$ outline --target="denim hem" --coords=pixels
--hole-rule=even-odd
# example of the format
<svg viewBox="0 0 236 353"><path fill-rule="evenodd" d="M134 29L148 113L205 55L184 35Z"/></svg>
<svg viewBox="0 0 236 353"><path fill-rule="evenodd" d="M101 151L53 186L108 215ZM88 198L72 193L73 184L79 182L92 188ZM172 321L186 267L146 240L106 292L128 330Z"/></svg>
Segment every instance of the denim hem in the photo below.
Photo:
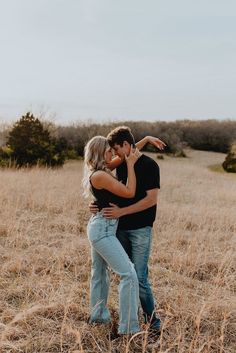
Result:
<svg viewBox="0 0 236 353"><path fill-rule="evenodd" d="M107 324L111 323L111 319L107 320L95 319L90 319L89 322L91 324L96 323Z"/></svg>
<svg viewBox="0 0 236 353"><path fill-rule="evenodd" d="M118 333L121 334L134 334L138 332L140 332L140 330L139 326L137 326L135 325L132 329L130 328L125 327L127 326L122 325L123 327L118 329Z"/></svg>

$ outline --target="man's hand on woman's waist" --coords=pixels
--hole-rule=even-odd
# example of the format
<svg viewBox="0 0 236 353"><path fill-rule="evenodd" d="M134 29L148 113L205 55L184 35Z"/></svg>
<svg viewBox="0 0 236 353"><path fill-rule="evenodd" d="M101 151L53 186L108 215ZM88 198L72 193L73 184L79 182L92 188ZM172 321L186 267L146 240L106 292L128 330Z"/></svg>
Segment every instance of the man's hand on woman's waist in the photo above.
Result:
<svg viewBox="0 0 236 353"><path fill-rule="evenodd" d="M110 204L110 207L107 207L102 209L102 213L104 217L109 219L112 218L119 218L124 215L122 211L122 208L121 208L116 205L112 203L108 203Z"/></svg>

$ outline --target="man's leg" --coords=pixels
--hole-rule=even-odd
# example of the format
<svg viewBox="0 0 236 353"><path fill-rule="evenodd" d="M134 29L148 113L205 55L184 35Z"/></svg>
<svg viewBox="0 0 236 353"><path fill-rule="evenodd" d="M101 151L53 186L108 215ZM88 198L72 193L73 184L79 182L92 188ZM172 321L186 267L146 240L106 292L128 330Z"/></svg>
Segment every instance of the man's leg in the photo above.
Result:
<svg viewBox="0 0 236 353"><path fill-rule="evenodd" d="M126 238L128 238L131 245L131 260L134 264L136 272L138 277L139 283L139 293L141 305L143 310L144 314L145 321L151 323L151 328L156 329L160 329L161 322L155 312L155 303L151 286L148 276L148 263L151 250L152 238L152 227L148 226L148 227L141 228L134 230L130 230L126 231Z"/></svg>
<svg viewBox="0 0 236 353"><path fill-rule="evenodd" d="M133 262L131 256L132 258L132 254L131 243L129 239L127 231L118 229L116 235L121 244L128 255L131 261Z"/></svg>

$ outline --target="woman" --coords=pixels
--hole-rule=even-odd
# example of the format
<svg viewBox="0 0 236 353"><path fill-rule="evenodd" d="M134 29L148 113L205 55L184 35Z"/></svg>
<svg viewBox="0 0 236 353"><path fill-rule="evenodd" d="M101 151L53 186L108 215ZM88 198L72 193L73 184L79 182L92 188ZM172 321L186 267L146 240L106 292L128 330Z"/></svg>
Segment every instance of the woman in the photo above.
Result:
<svg viewBox="0 0 236 353"><path fill-rule="evenodd" d="M107 219L99 212L90 218L87 228L88 237L91 244L92 268L90 290L90 301L91 311L90 322L100 322L105 323L110 321L110 315L107 304L109 284L108 267L109 267L120 276L119 293L119 326L118 330L119 334L125 334L134 333L139 331L138 313L139 297L139 288L137 276L134 267L122 246L116 237L116 231L118 223L118 219ZM85 165L83 181L86 193L90 189L97 202L97 204L100 212L102 208L109 206L109 202L119 204L119 197L126 198L131 198L135 196L136 180L134 169L134 165L140 155L137 149L131 151L129 156L126 156L126 160L128 172L128 180L127 185L122 184L115 178L107 167L112 159L112 151L105 137L101 136L94 136L87 144L85 148Z"/></svg>

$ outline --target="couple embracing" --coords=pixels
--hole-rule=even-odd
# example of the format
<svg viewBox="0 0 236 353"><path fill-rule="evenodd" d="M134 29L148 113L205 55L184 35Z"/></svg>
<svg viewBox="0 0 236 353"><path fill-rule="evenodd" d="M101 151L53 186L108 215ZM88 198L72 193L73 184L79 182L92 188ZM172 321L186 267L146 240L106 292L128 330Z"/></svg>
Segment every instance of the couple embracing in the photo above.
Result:
<svg viewBox="0 0 236 353"><path fill-rule="evenodd" d="M102 136L95 136L87 144L85 148L84 169L84 177L83 182L85 194L92 193L96 203L89 205L92 215L88 223L87 232L91 247L92 267L90 289L90 323L110 323L110 313L107 305L109 286L109 268L115 272L120 278L119 289L119 322L118 333L122 335L135 333L140 331L138 316L139 301L141 304L145 320L152 332L160 333L161 322L155 311L155 302L148 276L148 262L151 248L153 223L155 219L158 189L160 188L159 167L151 158L139 152L146 143L150 143L162 150L165 144L157 138L148 136L136 143L130 129L122 125L110 132L106 138ZM116 178L112 172L116 168Z"/></svg>

